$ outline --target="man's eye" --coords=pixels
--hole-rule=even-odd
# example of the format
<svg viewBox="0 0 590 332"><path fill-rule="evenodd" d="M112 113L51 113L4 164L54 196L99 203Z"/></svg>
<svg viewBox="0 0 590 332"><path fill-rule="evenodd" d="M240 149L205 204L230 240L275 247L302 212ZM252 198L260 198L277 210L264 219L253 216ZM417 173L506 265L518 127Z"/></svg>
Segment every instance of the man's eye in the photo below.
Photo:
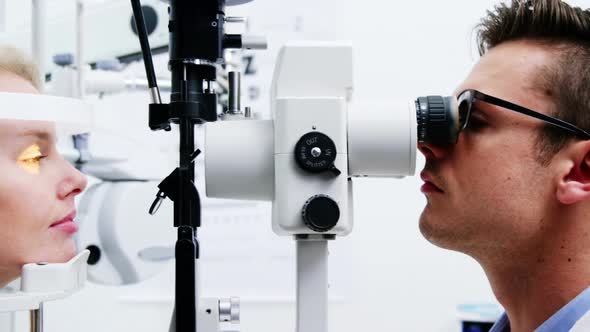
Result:
<svg viewBox="0 0 590 332"><path fill-rule="evenodd" d="M487 126L487 125L488 124L483 121L473 117L469 120L469 123L467 127L473 130L478 130L483 128Z"/></svg>

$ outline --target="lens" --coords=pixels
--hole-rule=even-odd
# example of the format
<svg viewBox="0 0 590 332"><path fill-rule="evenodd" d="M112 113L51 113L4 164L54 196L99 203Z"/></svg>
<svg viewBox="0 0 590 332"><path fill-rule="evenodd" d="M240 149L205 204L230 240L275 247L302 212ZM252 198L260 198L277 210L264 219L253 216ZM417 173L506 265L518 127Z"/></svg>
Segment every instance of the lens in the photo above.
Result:
<svg viewBox="0 0 590 332"><path fill-rule="evenodd" d="M465 129L471 112L472 102L473 100L471 91L465 91L459 95L458 100L458 106L459 126L460 130Z"/></svg>
<svg viewBox="0 0 590 332"><path fill-rule="evenodd" d="M418 141L422 143L443 144L456 143L460 128L457 99L452 96L447 97L439 96L429 96L425 97L419 97L416 101L416 106L418 129Z"/></svg>

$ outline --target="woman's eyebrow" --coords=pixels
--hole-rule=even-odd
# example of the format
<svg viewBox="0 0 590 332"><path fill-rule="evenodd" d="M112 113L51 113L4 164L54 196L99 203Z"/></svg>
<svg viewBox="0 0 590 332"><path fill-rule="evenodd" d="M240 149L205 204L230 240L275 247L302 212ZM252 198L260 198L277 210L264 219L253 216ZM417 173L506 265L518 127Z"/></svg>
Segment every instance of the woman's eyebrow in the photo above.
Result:
<svg viewBox="0 0 590 332"><path fill-rule="evenodd" d="M54 140L54 138L53 134L43 129L28 129L18 134L18 135L22 137L28 136L32 136L36 137L41 140L45 141L50 142Z"/></svg>

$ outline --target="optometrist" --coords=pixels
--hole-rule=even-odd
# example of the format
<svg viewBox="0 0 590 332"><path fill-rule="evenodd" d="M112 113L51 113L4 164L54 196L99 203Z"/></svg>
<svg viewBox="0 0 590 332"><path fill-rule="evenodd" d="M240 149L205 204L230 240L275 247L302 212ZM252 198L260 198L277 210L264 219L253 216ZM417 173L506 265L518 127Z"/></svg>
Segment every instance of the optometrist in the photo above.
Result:
<svg viewBox="0 0 590 332"><path fill-rule="evenodd" d="M437 246L462 252L474 258L484 269L496 297L505 309L505 313L490 331L531 332L590 331L590 188L590 65L590 11L571 7L560 0L506 1L490 11L478 27L481 58L457 90L461 130L455 141L444 144L421 143L418 147L426 158L426 165L421 174L424 184L421 189L428 200L420 219L420 229L425 238Z"/></svg>
<svg viewBox="0 0 590 332"><path fill-rule="evenodd" d="M59 154L56 148L56 135L60 132L75 133L76 123L84 123L83 119L85 115L79 101L65 98L44 96L39 93L38 73L34 65L18 50L8 47L0 47L0 266L0 288L19 277L23 264L38 262L66 262L76 255L73 236L77 230L75 220L76 212L74 198L84 190L87 182L85 176L79 172Z"/></svg>

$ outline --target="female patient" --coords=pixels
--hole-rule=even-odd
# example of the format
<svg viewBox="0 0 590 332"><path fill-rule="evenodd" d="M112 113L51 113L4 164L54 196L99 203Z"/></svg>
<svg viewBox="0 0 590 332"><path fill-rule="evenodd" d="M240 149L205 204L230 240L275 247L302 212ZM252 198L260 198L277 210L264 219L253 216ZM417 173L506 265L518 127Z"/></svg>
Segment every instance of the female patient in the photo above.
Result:
<svg viewBox="0 0 590 332"><path fill-rule="evenodd" d="M0 119L0 288L19 277L24 264L34 262L64 262L72 258L75 254L73 235L77 230L77 226L73 220L76 214L74 198L83 191L86 185L86 178L68 163L56 150L54 125L50 122ZM39 94L39 87L36 68L17 50L0 46L0 92ZM0 108L2 103L0 96Z"/></svg>

